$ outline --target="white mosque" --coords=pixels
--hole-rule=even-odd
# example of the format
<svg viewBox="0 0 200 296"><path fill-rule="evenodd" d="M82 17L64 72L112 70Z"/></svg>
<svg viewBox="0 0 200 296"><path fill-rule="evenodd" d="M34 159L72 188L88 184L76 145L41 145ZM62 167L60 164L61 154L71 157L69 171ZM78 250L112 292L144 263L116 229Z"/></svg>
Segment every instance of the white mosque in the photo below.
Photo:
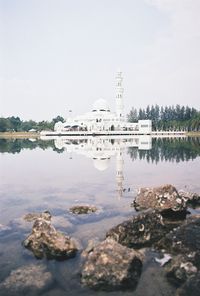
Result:
<svg viewBox="0 0 200 296"><path fill-rule="evenodd" d="M55 125L53 134L56 134L60 136L64 135L73 134L85 135L96 134L102 135L103 134L109 135L116 134L150 134L152 130L152 124L151 120L140 120L136 123L132 123L128 122L124 119L124 113L123 94L124 90L122 86L123 79L122 72L119 70L116 75L116 112L111 112L107 102L103 99L97 100L93 105L92 111L76 117L72 118L70 117L66 119L64 123L58 121ZM52 135L42 131L42 135Z"/></svg>

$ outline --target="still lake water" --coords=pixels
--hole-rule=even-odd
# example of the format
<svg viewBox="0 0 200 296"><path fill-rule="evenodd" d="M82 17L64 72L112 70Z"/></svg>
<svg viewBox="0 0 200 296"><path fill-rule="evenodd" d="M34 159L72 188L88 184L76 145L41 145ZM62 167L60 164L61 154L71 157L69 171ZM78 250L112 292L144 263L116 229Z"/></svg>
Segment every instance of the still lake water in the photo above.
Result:
<svg viewBox="0 0 200 296"><path fill-rule="evenodd" d="M157 186L168 183L173 184L175 188L200 193L200 138L187 138L155 139L141 137L141 138L118 139L94 138L78 140L60 139L44 141L40 140L0 140L0 251L0 283L5 281L12 270L32 264L43 264L52 275L53 281L46 289L26 292L26 295L59 295L119 295L143 295L147 296L160 295L173 295L174 289L166 280L160 267L154 258L159 255L151 249L147 251L146 259L141 277L137 287L134 291L118 291L112 292L94 291L80 285L80 252L75 258L60 262L35 259L32 253L24 248L21 243L31 231L32 223L24 222L23 216L31 212L41 212L48 209L54 218L54 224L57 229L65 232L78 240L83 249L87 246L88 240L96 238L103 240L107 231L112 227L137 214L130 205L136 195L138 188L146 186ZM94 205L99 209L98 213L77 216L70 213L69 208L74 205L86 205ZM0 291L0 295L10 295L8 291ZM200 213L199 209L192 209L189 211Z"/></svg>

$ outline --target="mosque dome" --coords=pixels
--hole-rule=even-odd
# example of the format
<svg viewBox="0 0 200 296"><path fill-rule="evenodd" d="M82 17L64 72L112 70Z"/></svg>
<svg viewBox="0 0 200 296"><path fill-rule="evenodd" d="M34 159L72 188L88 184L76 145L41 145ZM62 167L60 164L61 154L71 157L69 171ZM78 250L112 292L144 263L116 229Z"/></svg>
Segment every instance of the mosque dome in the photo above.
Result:
<svg viewBox="0 0 200 296"><path fill-rule="evenodd" d="M102 99L98 99L98 100L94 102L92 111L110 111L110 109L106 100Z"/></svg>
<svg viewBox="0 0 200 296"><path fill-rule="evenodd" d="M103 171L107 169L109 165L110 161L110 159L108 158L104 159L93 159L93 161L94 167L100 171Z"/></svg>

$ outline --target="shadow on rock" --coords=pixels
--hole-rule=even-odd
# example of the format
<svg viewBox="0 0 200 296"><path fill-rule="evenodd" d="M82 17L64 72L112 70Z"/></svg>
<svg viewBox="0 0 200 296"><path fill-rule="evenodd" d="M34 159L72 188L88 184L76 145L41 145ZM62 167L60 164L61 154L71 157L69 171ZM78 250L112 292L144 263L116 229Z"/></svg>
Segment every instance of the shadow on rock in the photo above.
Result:
<svg viewBox="0 0 200 296"><path fill-rule="evenodd" d="M200 283L200 215L196 215L189 218L180 226L169 233L164 237L157 243L157 249L164 249L173 255L172 260L164 267L165 269L168 280L177 287L181 287L177 291L177 295L199 295Z"/></svg>
<svg viewBox="0 0 200 296"><path fill-rule="evenodd" d="M142 213L137 216L130 219L114 227L107 232L106 237L112 238L119 243L128 247L134 248L139 249L137 248L149 247L153 246L155 242L159 241L165 235L174 228L178 226L183 221L177 221L166 219L164 219L162 215L156 211L149 210Z"/></svg>

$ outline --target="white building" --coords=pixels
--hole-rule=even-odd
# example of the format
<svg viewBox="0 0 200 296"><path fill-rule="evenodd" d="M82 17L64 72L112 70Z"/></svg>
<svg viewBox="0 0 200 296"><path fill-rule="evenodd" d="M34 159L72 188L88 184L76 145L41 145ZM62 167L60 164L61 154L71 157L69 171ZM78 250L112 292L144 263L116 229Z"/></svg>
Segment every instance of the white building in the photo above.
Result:
<svg viewBox="0 0 200 296"><path fill-rule="evenodd" d="M150 134L152 129L152 125L151 120L139 120L138 123L132 123L125 121L124 116L123 92L124 90L122 86L123 79L121 71L118 71L116 77L116 111L112 113L107 103L104 99L100 99L96 101L93 105L92 111L82 115L73 118L69 117L64 123L60 122L55 123L54 132L60 133L72 131L85 131L89 133L93 133L98 132L102 133L106 132L115 131L115 133L118 131L133 131L146 134Z"/></svg>

